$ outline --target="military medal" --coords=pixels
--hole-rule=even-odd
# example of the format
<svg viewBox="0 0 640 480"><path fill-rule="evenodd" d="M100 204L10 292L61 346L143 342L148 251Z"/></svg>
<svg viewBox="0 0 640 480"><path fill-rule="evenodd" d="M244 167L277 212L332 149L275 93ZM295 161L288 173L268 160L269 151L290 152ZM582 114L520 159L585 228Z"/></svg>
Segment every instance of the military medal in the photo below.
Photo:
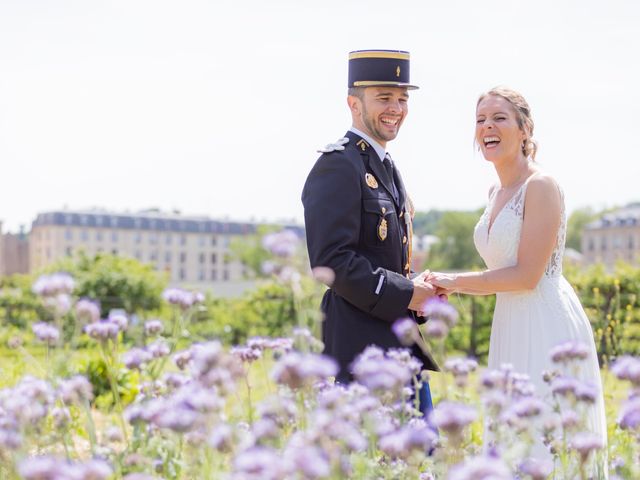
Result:
<svg viewBox="0 0 640 480"><path fill-rule="evenodd" d="M377 189L378 187L378 183L374 176L370 173L366 173L365 176L365 180L367 184L370 188Z"/></svg>
<svg viewBox="0 0 640 480"><path fill-rule="evenodd" d="M378 238L382 241L384 241L387 237L387 223L386 218L382 217L377 230Z"/></svg>

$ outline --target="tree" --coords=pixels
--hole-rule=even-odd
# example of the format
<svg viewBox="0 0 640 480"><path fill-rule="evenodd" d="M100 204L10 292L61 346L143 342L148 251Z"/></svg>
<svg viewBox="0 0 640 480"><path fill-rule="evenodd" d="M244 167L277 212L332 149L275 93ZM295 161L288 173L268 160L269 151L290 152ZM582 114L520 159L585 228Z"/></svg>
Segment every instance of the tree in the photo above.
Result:
<svg viewBox="0 0 640 480"><path fill-rule="evenodd" d="M151 265L144 264L132 258L100 253L91 258L82 252L79 256L60 260L47 268L49 272L62 271L68 272L76 281L75 295L99 301L102 315L106 316L111 309L123 309L129 313L140 313L146 310L155 310L161 307L161 294L167 283L166 275L156 272Z"/></svg>
<svg viewBox="0 0 640 480"><path fill-rule="evenodd" d="M484 263L477 252L473 240L473 231L480 215L478 211L473 212L455 211L449 211L443 213L437 225L435 233L439 240L431 249L428 256L426 267L432 270L465 270L483 267Z"/></svg>
<svg viewBox="0 0 640 480"><path fill-rule="evenodd" d="M427 212L416 212L413 221L413 225L414 235L420 236L429 235L434 235L436 231L439 222L444 213L444 212L436 210L431 210Z"/></svg>
<svg viewBox="0 0 640 480"><path fill-rule="evenodd" d="M581 251L581 243L583 230L586 225L598 217L598 214L590 207L587 207L578 209L572 212L567 221L567 228L566 247L579 251Z"/></svg>

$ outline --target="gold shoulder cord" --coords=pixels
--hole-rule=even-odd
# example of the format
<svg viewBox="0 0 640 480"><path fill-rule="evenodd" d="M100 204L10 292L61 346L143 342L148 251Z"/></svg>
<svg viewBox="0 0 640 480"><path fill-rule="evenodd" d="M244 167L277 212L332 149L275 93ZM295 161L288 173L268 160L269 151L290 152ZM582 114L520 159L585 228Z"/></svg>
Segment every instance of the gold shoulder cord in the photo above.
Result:
<svg viewBox="0 0 640 480"><path fill-rule="evenodd" d="M412 249L413 233L412 220L415 214L415 209L411 198L407 195L405 206L405 220L407 229L408 239L408 252L407 263L409 266L409 271L411 271Z"/></svg>

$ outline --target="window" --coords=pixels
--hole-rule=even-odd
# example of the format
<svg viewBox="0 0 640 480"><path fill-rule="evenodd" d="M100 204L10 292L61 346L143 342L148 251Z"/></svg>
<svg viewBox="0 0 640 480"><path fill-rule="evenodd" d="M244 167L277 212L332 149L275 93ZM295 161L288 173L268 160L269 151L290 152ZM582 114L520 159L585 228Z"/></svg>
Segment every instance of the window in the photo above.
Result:
<svg viewBox="0 0 640 480"><path fill-rule="evenodd" d="M212 269L211 272L211 281L216 281L218 280L218 276L217 271L216 269Z"/></svg>
<svg viewBox="0 0 640 480"><path fill-rule="evenodd" d="M181 252L180 255L180 263L185 263L187 257L186 252Z"/></svg>
<svg viewBox="0 0 640 480"><path fill-rule="evenodd" d="M199 272L198 277L199 281L204 281L205 279L205 273L204 269L200 269Z"/></svg>
<svg viewBox="0 0 640 480"><path fill-rule="evenodd" d="M154 245L157 244L157 234L153 233L150 233L148 237L149 243L150 244Z"/></svg>
<svg viewBox="0 0 640 480"><path fill-rule="evenodd" d="M223 272L223 279L224 281L228 281L229 279L229 271L225 269Z"/></svg>
<svg viewBox="0 0 640 480"><path fill-rule="evenodd" d="M137 260L142 260L142 254L140 250L137 250L134 255Z"/></svg>
<svg viewBox="0 0 640 480"><path fill-rule="evenodd" d="M165 261L166 263L170 263L172 258L171 252L170 251L166 251L165 254Z"/></svg>
<svg viewBox="0 0 640 480"><path fill-rule="evenodd" d="M588 240L587 249L588 251L593 252L595 249L595 243L593 238L589 238Z"/></svg>
<svg viewBox="0 0 640 480"><path fill-rule="evenodd" d="M204 253L200 253L199 256L199 262L200 264L204 264L205 262L205 255Z"/></svg>
<svg viewBox="0 0 640 480"><path fill-rule="evenodd" d="M180 268L179 271L179 279L181 280L185 280L186 278L185 272L184 268Z"/></svg>
<svg viewBox="0 0 640 480"><path fill-rule="evenodd" d="M141 243L142 239L142 234L140 232L136 232L134 236L134 239L135 243Z"/></svg>
<svg viewBox="0 0 640 480"><path fill-rule="evenodd" d="M67 246L65 250L66 256L72 256L73 253L72 248L73 247Z"/></svg>
<svg viewBox="0 0 640 480"><path fill-rule="evenodd" d="M150 253L150 261L154 261L153 262L157 261L158 257L158 255L157 251L153 251L151 252Z"/></svg>
<svg viewBox="0 0 640 480"><path fill-rule="evenodd" d="M199 246L204 247L206 244L206 238L202 235L198 237L198 242Z"/></svg>
<svg viewBox="0 0 640 480"><path fill-rule="evenodd" d="M216 264L217 262L217 254L215 253L211 253L211 264Z"/></svg>
<svg viewBox="0 0 640 480"><path fill-rule="evenodd" d="M211 246L216 246L217 244L217 238L216 236L212 236L211 239Z"/></svg>
<svg viewBox="0 0 640 480"><path fill-rule="evenodd" d="M605 236L603 236L601 240L601 251L606 251L607 249L607 237Z"/></svg>
<svg viewBox="0 0 640 480"><path fill-rule="evenodd" d="M65 240L69 241L73 240L73 232L71 229L67 228L66 230L65 228Z"/></svg>
<svg viewBox="0 0 640 480"><path fill-rule="evenodd" d="M167 234L165 238L165 244L167 245L171 245L172 241L172 236L169 234Z"/></svg>
<svg viewBox="0 0 640 480"><path fill-rule="evenodd" d="M89 238L89 234L87 230L85 229L84 228L81 232L81 240L87 242Z"/></svg>
<svg viewBox="0 0 640 480"><path fill-rule="evenodd" d="M621 239L619 235L614 235L613 238L613 248L616 249L620 248L621 246Z"/></svg>
<svg viewBox="0 0 640 480"><path fill-rule="evenodd" d="M181 235L180 240L180 245L184 245L183 246L187 244L187 239L186 235Z"/></svg>
<svg viewBox="0 0 640 480"><path fill-rule="evenodd" d="M96 241L102 241L103 237L102 231L98 230L97 232L96 230Z"/></svg>
<svg viewBox="0 0 640 480"><path fill-rule="evenodd" d="M118 233L117 231L113 231L111 234L111 241L114 243L118 241Z"/></svg>

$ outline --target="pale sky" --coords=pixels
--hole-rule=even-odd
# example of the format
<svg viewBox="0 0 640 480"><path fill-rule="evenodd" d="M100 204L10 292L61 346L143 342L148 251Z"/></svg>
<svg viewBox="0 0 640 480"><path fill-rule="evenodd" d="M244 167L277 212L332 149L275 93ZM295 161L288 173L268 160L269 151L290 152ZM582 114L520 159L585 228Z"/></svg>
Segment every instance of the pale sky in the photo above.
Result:
<svg viewBox="0 0 640 480"><path fill-rule="evenodd" d="M496 179L493 169L473 148L475 102L480 93L501 83L523 92L533 110L540 165L559 180L564 189L569 211L582 206L609 207L640 199L640 2L615 0L361 1L247 0L243 1L81 0L0 0L0 153L1 169L0 216L6 230L29 225L38 212L62 208L77 209L100 207L119 212L154 207L217 218L269 220L304 218L299 195L307 174L318 156L316 149L343 136L351 122L346 103L347 55L355 49L399 49L411 52L411 81L422 88L411 93L410 112L397 139L388 146L418 209L474 209L484 205L488 188Z"/></svg>

